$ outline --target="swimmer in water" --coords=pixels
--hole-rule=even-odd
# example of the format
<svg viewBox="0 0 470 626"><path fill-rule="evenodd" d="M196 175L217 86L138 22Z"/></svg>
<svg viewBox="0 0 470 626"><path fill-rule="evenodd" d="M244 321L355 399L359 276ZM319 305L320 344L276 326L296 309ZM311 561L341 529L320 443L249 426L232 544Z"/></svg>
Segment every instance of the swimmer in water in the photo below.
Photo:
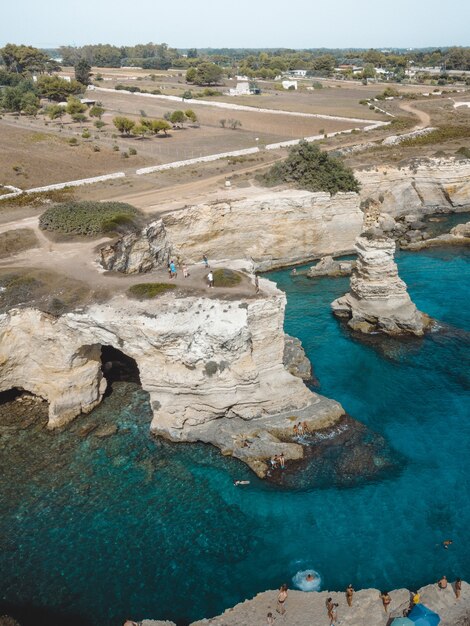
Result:
<svg viewBox="0 0 470 626"><path fill-rule="evenodd" d="M444 540L442 543L443 547L446 549L448 549L449 546L453 544L453 541L451 540Z"/></svg>
<svg viewBox="0 0 470 626"><path fill-rule="evenodd" d="M250 481L246 480L235 480L234 482L234 486L245 485L249 485L250 483Z"/></svg>
<svg viewBox="0 0 470 626"><path fill-rule="evenodd" d="M315 580L316 576L314 576L310 573L308 573L306 577L306 581L309 582L311 582Z"/></svg>

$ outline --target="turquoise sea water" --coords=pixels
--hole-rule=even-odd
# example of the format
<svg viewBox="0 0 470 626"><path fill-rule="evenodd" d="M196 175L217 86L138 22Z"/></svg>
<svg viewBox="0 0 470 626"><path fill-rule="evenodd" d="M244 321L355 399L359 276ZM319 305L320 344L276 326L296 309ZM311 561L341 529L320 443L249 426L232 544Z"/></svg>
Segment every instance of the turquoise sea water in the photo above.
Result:
<svg viewBox="0 0 470 626"><path fill-rule="evenodd" d="M417 306L443 323L441 330L420 341L365 343L353 338L330 314L329 303L347 290L348 280L292 278L287 269L269 274L288 295L286 331L301 338L320 383L319 391L340 401L350 414L387 438L401 462L400 471L352 488L327 487L288 492L259 481L238 461L223 458L210 446L164 444L149 437L150 412L146 394L133 384L115 384L113 394L93 413L76 421L66 432L50 433L39 424L19 431L10 425L1 427L0 568L0 606L21 617L24 625L49 624L118 626L126 617L171 619L182 625L202 616L210 616L262 590L289 583L297 571L313 568L321 574L324 589L341 589L351 582L356 587L417 587L443 576L470 578L470 546L467 540L470 519L469 379L470 314L468 304L470 269L468 250L454 249L398 254L399 269ZM82 433L83 426L96 423L117 423L119 433L104 439ZM235 488L232 483L235 478L252 480L247 488ZM448 551L439 544L448 537L454 542Z"/></svg>

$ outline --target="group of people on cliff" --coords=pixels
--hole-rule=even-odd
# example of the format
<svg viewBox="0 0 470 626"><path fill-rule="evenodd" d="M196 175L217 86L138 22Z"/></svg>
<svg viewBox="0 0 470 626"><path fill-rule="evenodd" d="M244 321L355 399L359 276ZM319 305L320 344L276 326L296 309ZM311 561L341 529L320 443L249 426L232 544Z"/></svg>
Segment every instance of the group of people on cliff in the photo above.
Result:
<svg viewBox="0 0 470 626"><path fill-rule="evenodd" d="M282 584L278 593L276 610L280 615L284 616L286 612L286 605L288 597L288 588L287 584ZM338 620L337 610L339 606L338 602L334 602L332 597L328 597L325 602L327 616L330 621L330 626L335 626ZM421 598L419 591L411 591L410 598L408 606L403 611L403 616L407 616L416 604L420 603ZM388 591L384 591L380 593L379 598L382 602L385 613L389 613L392 601L392 599ZM352 584L349 584L345 591L346 600L348 607L352 607L355 590ZM462 585L462 580L458 577L453 586L454 593L457 600L461 597ZM448 582L445 575L437 582L438 590L445 590L448 586ZM271 612L267 614L267 626L273 626L275 618ZM309 573L306 578L307 583L312 580L312 575Z"/></svg>

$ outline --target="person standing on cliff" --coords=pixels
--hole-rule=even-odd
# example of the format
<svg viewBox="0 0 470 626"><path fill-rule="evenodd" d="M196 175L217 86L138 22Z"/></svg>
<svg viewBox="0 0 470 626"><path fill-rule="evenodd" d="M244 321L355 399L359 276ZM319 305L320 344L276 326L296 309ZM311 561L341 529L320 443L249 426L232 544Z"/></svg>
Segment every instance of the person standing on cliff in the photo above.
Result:
<svg viewBox="0 0 470 626"><path fill-rule="evenodd" d="M283 453L281 451L281 454L279 456L280 467L281 469L285 469L285 458Z"/></svg>
<svg viewBox="0 0 470 626"><path fill-rule="evenodd" d="M255 293L258 294L260 290L259 285L259 279L257 275L255 275L254 286L255 284Z"/></svg>
<svg viewBox="0 0 470 626"><path fill-rule="evenodd" d="M459 599L461 594L462 584L462 582L460 578L457 578L454 586L456 599Z"/></svg>
<svg viewBox="0 0 470 626"><path fill-rule="evenodd" d="M281 614L282 615L284 615L286 611L285 607L285 603L287 599L288 595L288 589L286 584L283 584L280 588L277 599L277 612Z"/></svg>
<svg viewBox="0 0 470 626"><path fill-rule="evenodd" d="M208 258L204 253L203 258L203 260L205 268L209 268L210 267L208 262Z"/></svg>
<svg viewBox="0 0 470 626"><path fill-rule="evenodd" d="M388 613L389 607L389 606L391 603L391 598L388 592L386 591L380 595L380 596L382 600L385 612Z"/></svg>
<svg viewBox="0 0 470 626"><path fill-rule="evenodd" d="M329 597L326 601L326 606L328 618L330 619L330 626L334 626L335 620L336 622L337 617L336 606L337 608L338 604L333 602L331 597Z"/></svg>
<svg viewBox="0 0 470 626"><path fill-rule="evenodd" d="M349 584L346 590L346 597L347 603L349 607L352 607L353 596L354 594L354 589L352 585L353 584Z"/></svg>
<svg viewBox="0 0 470 626"><path fill-rule="evenodd" d="M175 264L173 260L170 263L170 278L176 278L177 276L177 269Z"/></svg>
<svg viewBox="0 0 470 626"><path fill-rule="evenodd" d="M214 287L214 278L212 270L211 272L210 270L207 276L208 284L209 289Z"/></svg>

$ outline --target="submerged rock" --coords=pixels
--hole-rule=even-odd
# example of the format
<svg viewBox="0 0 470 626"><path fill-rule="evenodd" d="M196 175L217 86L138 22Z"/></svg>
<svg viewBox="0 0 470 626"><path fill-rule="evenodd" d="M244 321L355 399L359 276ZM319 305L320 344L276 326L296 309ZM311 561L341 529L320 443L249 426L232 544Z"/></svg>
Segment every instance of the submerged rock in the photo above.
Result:
<svg viewBox="0 0 470 626"><path fill-rule="evenodd" d="M337 276L346 276L350 275L355 264L353 261L337 261L331 256L325 256L314 266L313 266L307 271L306 276L310 278L314 278L324 276L328 276L332 277Z"/></svg>
<svg viewBox="0 0 470 626"><path fill-rule="evenodd" d="M392 239L382 236L363 235L356 240L356 249L358 256L356 267L351 276L349 293L333 302L331 306L335 315L348 320L348 325L351 329L364 333L382 332L389 335L411 334L421 336L431 321L428 316L418 311L408 295L406 285L398 275L397 265L394 261L395 243Z"/></svg>

